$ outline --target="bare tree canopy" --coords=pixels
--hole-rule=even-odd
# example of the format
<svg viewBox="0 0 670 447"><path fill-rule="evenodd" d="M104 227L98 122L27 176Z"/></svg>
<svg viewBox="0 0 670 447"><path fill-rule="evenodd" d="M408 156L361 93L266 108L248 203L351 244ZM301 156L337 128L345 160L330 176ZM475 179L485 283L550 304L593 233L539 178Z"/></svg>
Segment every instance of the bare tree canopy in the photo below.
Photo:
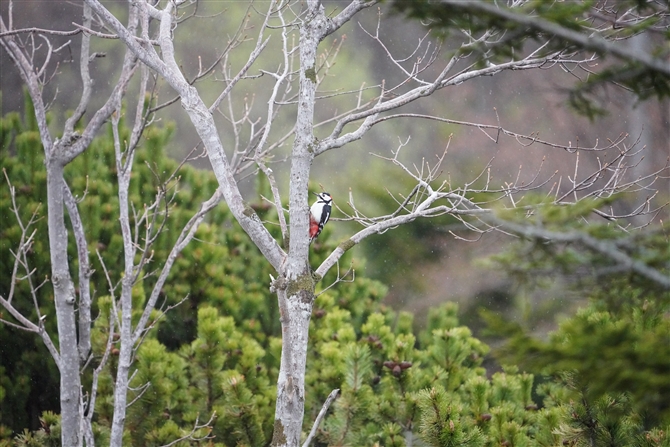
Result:
<svg viewBox="0 0 670 447"><path fill-rule="evenodd" d="M31 99L45 161L50 262L57 334L46 332L41 315L34 321L17 310L16 300L31 300L9 289L0 302L11 317L6 323L40 336L59 369L63 446L94 445L93 425L99 376L115 352L113 415L109 445L123 446L130 385L139 347L156 320L161 292L180 255L211 211L222 202L274 271L268 286L277 296L283 342L278 377L272 446L302 445L308 332L317 284L334 268L338 269L343 255L363 240L418 219L450 215L462 225L453 236L475 239L488 232L575 244L606 259L608 267L634 272L664 290L670 289L670 281L664 268L645 263L634 249L589 233L590 222L604 222L622 236L653 225L666 206L657 189L669 176L668 161L640 174L636 167L643 148L626 135L603 135L593 144L555 140L474 119L467 121L449 116L449 110L421 111L412 107L473 80L509 72L561 70L579 82L572 92L573 104L584 105L594 80L622 84L642 98L670 95L670 66L667 59L668 2L508 2L507 7L484 1L395 2L393 6L425 20L433 30L449 32L450 37L423 35L408 55L397 55L384 39L385 16L377 0L326 1L251 1L243 13L228 13L223 6L194 0L136 1L121 4L84 0L80 15L63 31L15 25L13 15L25 3L10 1L0 21L0 43ZM356 205L356 190L347 197L334 197L334 221L352 221L359 226L318 266L310 265L309 215L311 170L318 157L341 152L376 129L407 121L472 128L482 132L493 145L503 138L537 150L563 151L574 156L570 173L542 167L504 182L492 178L489 162L463 183L445 174L450 147L459 141L450 137L434 142L431 158L412 164L403 156L413 142L405 136L391 151L374 151L373 158L412 183L410 191L394 192L392 178L376 179L397 205L377 216ZM92 320L91 250L79 204L64 170L83 153L95 151L94 139L109 129L113 140L123 257L123 266L105 266L112 308L104 350L92 364L91 331ZM189 121L219 185L181 228L169 227L167 217L172 211L177 172L168 175L141 210L129 199L138 146L162 110L179 103L182 122ZM330 74L345 40L344 29L361 28L390 72L376 73L356 88ZM22 222L20 243L14 250L12 281L29 281L32 292L40 287L26 256L33 240L32 221ZM244 180L257 175L269 184L272 195L265 200L277 215L276 222L265 222L245 199ZM76 55L78 91L58 92L60 56ZM664 42L650 52L631 51L624 39L646 33ZM206 17L217 6L217 35L182 33ZM155 241L165 231L179 234L164 259L153 259ZM120 70L100 72L105 47L123 53ZM193 430L178 441L198 439L213 414L196 419ZM64 93L76 100L70 113L53 106ZM212 43L216 56L191 55L188 50ZM69 237L77 242L76 264L67 253ZM547 216L566 210L561 226L552 224ZM149 287L144 301L133 299L139 287ZM602 56L613 56L618 62L598 68ZM620 197L634 197L634 205L619 206ZM13 198L16 186L7 181Z"/></svg>

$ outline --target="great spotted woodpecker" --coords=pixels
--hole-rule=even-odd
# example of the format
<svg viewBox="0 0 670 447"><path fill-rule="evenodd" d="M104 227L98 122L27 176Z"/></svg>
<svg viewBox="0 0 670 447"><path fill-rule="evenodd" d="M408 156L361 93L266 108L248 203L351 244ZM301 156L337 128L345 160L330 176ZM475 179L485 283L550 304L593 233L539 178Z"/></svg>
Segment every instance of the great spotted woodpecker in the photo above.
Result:
<svg viewBox="0 0 670 447"><path fill-rule="evenodd" d="M318 198L316 202L310 207L310 224L309 231L310 243L320 234L323 228L330 218L331 210L332 198L330 194L326 192L321 193L314 193Z"/></svg>

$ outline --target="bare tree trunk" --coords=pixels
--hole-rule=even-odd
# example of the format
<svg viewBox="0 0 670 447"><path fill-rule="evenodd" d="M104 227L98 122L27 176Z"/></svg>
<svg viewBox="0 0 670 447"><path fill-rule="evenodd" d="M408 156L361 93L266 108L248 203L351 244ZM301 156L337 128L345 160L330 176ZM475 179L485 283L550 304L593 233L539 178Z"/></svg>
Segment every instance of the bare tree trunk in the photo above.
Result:
<svg viewBox="0 0 670 447"><path fill-rule="evenodd" d="M47 179L48 229L52 270L52 279L57 322L60 356L60 390L62 441L63 446L81 446L80 427L81 412L80 401L80 391L81 387L79 369L80 365L78 351L75 311L75 289L69 270L68 253L67 255L68 238L64 216L64 190L63 163L51 153L47 158Z"/></svg>
<svg viewBox="0 0 670 447"><path fill-rule="evenodd" d="M282 327L282 351L280 368L278 380L275 419L272 446L299 446L304 414L304 389L309 325L314 295L310 290L303 290L292 296L287 296L287 289L278 290L280 314L280 319Z"/></svg>
<svg viewBox="0 0 670 447"><path fill-rule="evenodd" d="M314 285L308 260L309 251L308 238L308 184L311 165L314 157L314 149L317 143L313 133L316 86L316 72L315 67L317 47L328 27L320 0L310 0L308 4L308 12L300 30L300 84L294 146L292 152L289 201L290 229L289 250L285 270L279 273L287 282L277 289L282 329L282 354L278 380L275 419L272 446L299 446L304 414L304 390L309 323L314 299Z"/></svg>
<svg viewBox="0 0 670 447"><path fill-rule="evenodd" d="M135 251L129 221L128 191L130 176L130 167L132 162L123 167L120 155L117 151L117 167L119 187L119 199L121 231L123 236L124 246L124 274L120 299L121 308L120 347L114 392L114 411L110 439L110 446L122 447L123 433L125 423L128 387L128 379L133 352L132 331L132 290L135 277ZM115 138L119 132L116 128L118 121L118 117L114 123ZM115 139L115 145L119 139Z"/></svg>

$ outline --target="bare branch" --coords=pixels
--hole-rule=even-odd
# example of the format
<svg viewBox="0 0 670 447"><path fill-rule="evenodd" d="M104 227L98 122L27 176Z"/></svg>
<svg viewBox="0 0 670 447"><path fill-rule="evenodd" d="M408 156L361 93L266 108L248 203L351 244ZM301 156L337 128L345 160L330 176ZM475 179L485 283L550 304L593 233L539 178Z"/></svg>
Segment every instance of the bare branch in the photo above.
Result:
<svg viewBox="0 0 670 447"><path fill-rule="evenodd" d="M79 354L82 362L86 361L91 349L90 329L91 327L91 310L90 279L93 272L90 266L88 246L81 217L78 210L76 201L68 185L64 182L63 186L64 190L65 204L67 208L73 231L77 248L79 269L79 311L78 326Z"/></svg>
<svg viewBox="0 0 670 447"><path fill-rule="evenodd" d="M5 168L3 168L3 172L6 181L9 188L13 214L21 230L21 234L17 251L14 255L15 261L12 273L10 290L7 298L0 296L0 303L19 324L13 323L4 319L0 320L3 324L7 324L18 329L39 334L59 369L62 369L61 357L56 347L44 327L44 321L47 316L41 314L37 300L37 289L41 286L35 286L32 281L32 276L34 272L28 264L26 253L30 248L36 231L29 232L31 227L35 222L37 218L37 210L34 211L27 225L23 224L16 202L15 188L10 181ZM12 303L15 291L15 284L19 281L18 272L19 265L21 265L26 272L25 278L28 282L30 291L38 318L38 323L36 324L31 321L15 308Z"/></svg>
<svg viewBox="0 0 670 447"><path fill-rule="evenodd" d="M511 222L496 217L502 198L509 198L511 206L502 209L519 209L531 216L544 206L571 206L593 197L608 197L614 194L633 190L637 187L648 188L666 172L670 169L670 162L651 173L626 181L627 173L631 167L626 162L637 154L636 146L622 147L623 138L611 143L611 147L619 150L612 161L604 163L581 180L571 179L572 186L568 191L555 195L550 203L542 203L534 205L521 205L521 201L513 197L528 191L539 191L555 176L556 171L546 179L540 179L541 165L530 181L520 182L518 173L516 180L499 189L490 188L488 177L484 188L475 188L474 184L490 172L490 163L474 179L459 188L451 188L449 181L444 181L434 188L431 183L440 175L440 166L447 152L432 165L424 163L413 171L399 160L400 149L408 143L402 141L392 157L379 157L396 165L415 181L416 185L407 197L394 198L399 205L392 214L369 218L356 207L352 195L348 204L353 209L352 213L341 211L347 218L337 220L352 220L365 227L341 243L317 269L314 273L322 278L338 261L344 253L370 235L380 233L420 218L435 217L448 214L460 221L467 230L477 233L497 231L513 235L523 235L524 228L545 232L546 240L582 242L585 247L611 258L620 265L630 269L666 288L666 281L660 279L664 274L635 259L605 242L581 232L562 233L554 238L548 231L534 226ZM650 204L653 194L632 212L621 215L594 210L596 214L613 221L645 214L656 215L662 207L652 208ZM489 200L481 199L477 202L466 197L476 194L490 196ZM575 163L575 177L580 162L577 155ZM437 205L436 202L445 200L449 205ZM553 196L550 190L548 197Z"/></svg>
<svg viewBox="0 0 670 447"><path fill-rule="evenodd" d="M670 76L670 62L663 61L663 59L635 50L629 47L618 45L607 40L598 33L590 35L556 24L540 17L521 14L509 9L496 6L479 0L464 2L457 0L439 0L443 4L457 8L465 9L475 12L481 12L551 35L556 36L569 42L576 44L585 49L604 54L610 54L624 61L630 61L640 63L666 76Z"/></svg>
<svg viewBox="0 0 670 447"><path fill-rule="evenodd" d="M185 435L173 441L168 444L163 445L162 447L170 447L174 445L178 444L184 441L190 441L198 443L205 440L214 438L214 436L211 436L211 427L216 417L216 412L213 412L208 421L203 424L199 424L199 419L197 416L194 425L191 431ZM207 433L201 437L196 435L197 432L204 429Z"/></svg>
<svg viewBox="0 0 670 447"><path fill-rule="evenodd" d="M90 56L90 35L85 33L82 37L80 53L80 73L83 91L79 103L71 117L67 119L64 128L64 134L69 135L73 132L74 127L84 114L89 104L92 90L92 82L89 70L89 65L91 61ZM91 7L87 4L83 5L84 26L90 27L92 19Z"/></svg>
<svg viewBox="0 0 670 447"><path fill-rule="evenodd" d="M424 83L390 99L384 100L385 92L381 91L377 104L364 111L348 114L339 120L328 137L320 141L318 147L315 151L316 156L326 151L341 147L353 141L360 139L374 125L385 120L376 118L381 113L399 108L424 97L429 96L439 89L452 85L456 85L473 78L495 74L505 70L522 70L536 68L548 63L557 63L566 59L561 52L556 52L544 57L534 58L530 57L480 69L470 70L448 77L449 73L460 57L454 55L439 75L429 84ZM355 130L346 134L342 135L345 125L360 120L364 120L362 124Z"/></svg>
<svg viewBox="0 0 670 447"><path fill-rule="evenodd" d="M633 258L621 250L617 248L615 244L604 240L597 239L584 232L570 231L572 232L560 232L548 230L544 228L530 225L523 225L499 219L495 219L499 224L512 233L529 238L536 238L543 239L554 242L569 242L582 244L616 262L618 268L624 271L632 271L649 280L666 290L670 290L670 277L640 261Z"/></svg>
<svg viewBox="0 0 670 447"><path fill-rule="evenodd" d="M19 73L28 91L33 103L37 124L40 132L40 136L44 149L47 153L52 150L53 140L48 128L46 114L46 108L42 99L42 94L38 78L31 62L14 40L14 36L0 37L0 45L2 45L19 71ZM0 33L9 31L6 27L1 16L0 19Z"/></svg>
<svg viewBox="0 0 670 447"><path fill-rule="evenodd" d="M210 107L208 111L212 112L217 109L221 101L229 94L232 89L247 72L251 66L257 59L263 51L271 38L263 39L263 31L267 28L268 21L271 16L269 10L265 17L263 24L261 25L255 48L251 52L246 63L238 73L228 84L224 90L216 99ZM274 8L274 4L270 2L270 11Z"/></svg>
<svg viewBox="0 0 670 447"><path fill-rule="evenodd" d="M332 403L339 395L340 389L334 389L329 395L322 407L314 423L310 432L302 446L303 447L309 447L310 444L316 433L321 422L325 416L329 408Z"/></svg>
<svg viewBox="0 0 670 447"><path fill-rule="evenodd" d="M328 29L322 38L324 38L336 31L346 23L355 15L365 8L368 8L377 4L379 0L353 0L336 16L330 20L329 27Z"/></svg>
<svg viewBox="0 0 670 447"><path fill-rule="evenodd" d="M315 298L319 296L336 285L342 282L351 283L355 282L355 270L353 267L353 263L345 273L341 274L339 262L337 264L337 277L331 284L320 291L319 293L315 294ZM344 279L351 275L351 279Z"/></svg>
<svg viewBox="0 0 670 447"><path fill-rule="evenodd" d="M46 34L60 36L73 36L79 34L83 30L79 29L68 31L61 31L45 29L37 28L35 27L12 30L10 25L7 31L0 32L0 38L21 34L29 33L32 34Z"/></svg>
<svg viewBox="0 0 670 447"><path fill-rule="evenodd" d="M160 59L154 50L148 51L140 46L120 22L96 0L87 0L95 12L118 33L124 43L145 63L164 78L180 94L182 103L208 152L210 161L220 185L222 193L231 211L242 227L249 235L273 266L278 269L284 258L283 250L261 223L255 212L246 206L237 186L226 157L211 114L195 89L187 83L175 60L171 26L174 3L168 2L163 11L155 11L151 8L150 13L160 19L160 28L159 39L163 60ZM141 5L150 8L145 2Z"/></svg>
<svg viewBox="0 0 670 447"><path fill-rule="evenodd" d="M145 308L133 332L133 343L137 342L142 335L147 325L151 313L154 309L160 293L172 267L179 254L194 237L195 233L209 211L213 209L222 200L222 193L218 188L211 198L201 204L199 211L191 217L189 221L183 229L169 255L165 262L163 267L150 296L146 303Z"/></svg>
<svg viewBox="0 0 670 447"><path fill-rule="evenodd" d="M491 141L498 143L500 134L514 138L521 146L526 147L533 145L535 143L554 148L563 149L572 153L579 151L605 151L617 147L629 136L625 134L621 134L614 140L608 140L609 144L605 146L599 146L597 140L595 146L585 147L580 146L578 139L575 147L570 140L567 144L555 143L538 138L539 133L533 133L526 135L515 132L504 128L499 125L491 125L450 119L437 116L411 113L398 113L396 114L383 116L378 118L372 122L372 126L385 121L395 119L406 118L423 119L458 125L480 129ZM487 129L495 130L497 134L495 138L483 130Z"/></svg>
<svg viewBox="0 0 670 447"><path fill-rule="evenodd" d="M92 430L92 420L95 414L96 402L98 390L98 385L100 376L103 372L108 363L114 342L115 332L115 323L117 316L115 313L110 313L108 329L108 335L103 354L98 365L94 370L92 376L92 381L90 391L90 396L87 403L86 411L82 413L84 416L86 421L85 428L85 435L92 439L93 435ZM102 261L99 252L98 255Z"/></svg>

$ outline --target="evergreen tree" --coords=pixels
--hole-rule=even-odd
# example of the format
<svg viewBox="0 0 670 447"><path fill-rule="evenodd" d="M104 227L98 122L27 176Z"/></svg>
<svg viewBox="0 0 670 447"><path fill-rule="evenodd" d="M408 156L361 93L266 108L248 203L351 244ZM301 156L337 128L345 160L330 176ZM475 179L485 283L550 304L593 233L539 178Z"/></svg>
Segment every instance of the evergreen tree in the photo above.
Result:
<svg viewBox="0 0 670 447"><path fill-rule="evenodd" d="M589 226L588 235L602 247L617 251L629 259L629 264L637 264L639 268L631 269L613 262L611 257L576 241L563 242L537 237L528 237L492 259L496 268L506 271L519 283L521 293L530 294L546 285L561 283L557 298L565 302L567 294L583 303L577 313L562 320L546 340L532 333L530 321L514 322L494 312L481 310L491 333L503 337L506 343L495 353L500 360L539 375L560 378L569 373L570 388L576 391L584 405L596 407L610 401L616 406L637 414L643 427L670 425L670 379L667 373L670 368L670 322L667 317L670 306L670 293L663 283L650 280L648 272L657 272L659 276L667 278L670 271L670 247L666 228L652 225L633 231L609 223ZM584 230L582 219L567 210L550 207L536 219L537 227L562 234L575 234L577 230ZM618 421L630 425L632 418Z"/></svg>
<svg viewBox="0 0 670 447"><path fill-rule="evenodd" d="M332 406L315 439L316 445L425 445L514 446L597 445L668 446L670 441L663 425L652 425L643 405L661 405L665 396L660 371L664 371L662 339L649 338L649 331L660 337L668 333L662 311L668 300L643 305L641 314L613 294L601 296L600 303L619 302L618 316L629 315L623 323L600 308L580 314L555 343L579 337L584 344L583 351L597 349L610 361L633 356L644 365L632 379L640 384L640 394L610 394L610 388L599 389L604 380L616 383L616 374L598 376L598 363L583 363L594 376L573 375L570 381L552 382L510 367L489 377L481 364L490 349L457 321L457 307L451 303L431 311L425 329L416 332L411 314L394 312L380 303L386 292L381 284L359 276L355 282L342 281L318 295L310 329L304 434L308 432L327 395L334 389L342 390L339 398ZM197 231L198 244L190 245L183 253L164 291L167 306L187 296L186 302L167 313L153 312L153 328L143 339L134 364L124 440L125 445L164 445L188 435L199 440L208 437L214 446L266 446L272 436L274 387L278 375L281 342L275 307L269 291L261 286L269 272L256 251L221 207ZM19 410L34 391L26 377L39 377L48 383L57 383L55 373L30 356L21 357L24 376L3 355L0 400L3 429L0 445L59 445L59 416L44 411L37 427L27 431L28 417ZM111 149L108 135L96 142L100 155L79 158L94 175L87 184L75 184L93 223L87 237L109 267L118 261L117 232L112 216L116 197L110 186L114 173L104 158ZM34 132L14 114L2 119L3 137L2 163L12 184L36 180L18 194L21 212L30 214L41 200L39 181L25 176L39 176L39 158L23 144ZM148 184L161 185L156 173L173 172L177 164L160 155L170 129L147 133L144 148L137 154L147 160L132 187L136 207L141 205ZM113 379L117 351L111 350L112 360L95 376L87 374L84 381L99 380L94 429L97 442L102 445L108 440L113 408ZM217 186L208 174L183 166L170 219L188 218L187 208ZM93 279L97 293L91 368L97 368L110 335L108 321L114 315L101 265ZM11 339L19 356L36 344L30 337L19 338L9 326L0 327L4 347ZM313 261L321 261L329 251L327 227L319 244L314 244ZM3 227L3 250L9 250L17 231L14 225ZM613 343L623 339L631 353L607 352L602 343ZM555 373L575 367L562 356L553 364ZM36 251L30 265L41 266L47 263L42 252ZM37 221L35 245L44 244L44 233ZM146 299L142 283L133 292L138 303ZM660 400L642 400L653 387L659 391ZM3 216L8 214L7 188L2 189ZM37 302L48 303L48 296L42 288ZM321 284L330 284L337 280L335 271ZM270 211L257 204L260 216ZM541 350L518 351L538 356ZM170 244L156 243L156 251Z"/></svg>

